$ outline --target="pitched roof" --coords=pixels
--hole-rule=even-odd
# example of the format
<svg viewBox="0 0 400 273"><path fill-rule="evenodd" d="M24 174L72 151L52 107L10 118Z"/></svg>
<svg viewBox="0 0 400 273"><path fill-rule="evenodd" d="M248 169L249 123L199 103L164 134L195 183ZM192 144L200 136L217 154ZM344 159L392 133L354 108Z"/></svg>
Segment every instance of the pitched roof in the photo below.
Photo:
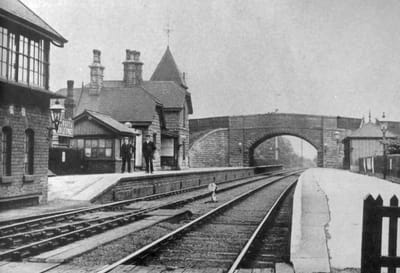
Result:
<svg viewBox="0 0 400 273"><path fill-rule="evenodd" d="M19 0L1 0L0 11L0 17L7 17L8 20L12 20L17 24L23 25L24 27L33 29L38 32L50 39L60 44L61 46L68 41L49 25L45 21Z"/></svg>
<svg viewBox="0 0 400 273"><path fill-rule="evenodd" d="M98 112L111 116L114 119L121 122L129 121L135 123L135 122L142 123L152 122L155 114L155 109L157 105L161 105L158 99L142 88L138 86L134 87L125 87L122 81L104 81L99 95L90 95L88 86L81 88L75 88L73 93L76 106L75 116L79 115L86 110ZM64 88L57 91L58 94L66 95L67 89Z"/></svg>
<svg viewBox="0 0 400 273"><path fill-rule="evenodd" d="M152 75L150 79L150 81L173 81L185 88L187 88L186 82L182 76L182 74L179 70L168 46L164 54Z"/></svg>
<svg viewBox="0 0 400 273"><path fill-rule="evenodd" d="M382 132L379 125L375 124L371 122L367 122L369 123L366 123L360 128L352 132L347 138L382 138ZM386 133L386 137L390 138L394 138L397 136L389 131Z"/></svg>
<svg viewBox="0 0 400 273"><path fill-rule="evenodd" d="M164 107L169 108L182 108L185 100L186 95L191 94L176 83L172 81L144 81L143 86L147 91L160 100Z"/></svg>
<svg viewBox="0 0 400 273"><path fill-rule="evenodd" d="M114 119L110 116L105 114L93 111L87 110L84 111L84 112L74 118L74 122L80 119L85 116L89 115L104 126L111 130L120 134L131 135L137 134L136 130L133 129L128 127Z"/></svg>

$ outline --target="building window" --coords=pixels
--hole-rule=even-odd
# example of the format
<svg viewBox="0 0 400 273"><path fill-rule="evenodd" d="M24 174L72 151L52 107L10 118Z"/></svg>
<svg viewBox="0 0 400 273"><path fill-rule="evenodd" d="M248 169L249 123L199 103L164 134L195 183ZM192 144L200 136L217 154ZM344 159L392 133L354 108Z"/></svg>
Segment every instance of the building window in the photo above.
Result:
<svg viewBox="0 0 400 273"><path fill-rule="evenodd" d="M11 170L12 150L12 129L9 127L3 127L2 132L2 149L3 175L6 176L11 176Z"/></svg>
<svg viewBox="0 0 400 273"><path fill-rule="evenodd" d="M34 131L31 129L27 129L25 132L25 155L24 159L25 167L25 173L31 175L34 173Z"/></svg>
<svg viewBox="0 0 400 273"><path fill-rule="evenodd" d="M0 77L10 80L30 85L41 87L48 89L47 83L48 75L48 58L49 48L48 41L28 36L17 32L13 32L2 26L0 26Z"/></svg>
<svg viewBox="0 0 400 273"><path fill-rule="evenodd" d="M76 141L78 150L79 149L84 149L84 151L85 157L94 158L111 158L112 156L112 139L77 139Z"/></svg>

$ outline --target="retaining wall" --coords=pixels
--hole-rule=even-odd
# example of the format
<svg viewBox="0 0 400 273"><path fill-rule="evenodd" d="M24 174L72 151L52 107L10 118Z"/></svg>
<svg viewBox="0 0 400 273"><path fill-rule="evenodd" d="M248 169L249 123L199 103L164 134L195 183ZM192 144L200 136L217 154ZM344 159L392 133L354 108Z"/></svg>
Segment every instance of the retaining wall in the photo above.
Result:
<svg viewBox="0 0 400 273"><path fill-rule="evenodd" d="M255 174L274 171L282 169L282 166L278 165L274 165L272 166L248 167L217 170L204 170L198 171L194 170L189 172L153 175L136 177L128 177L122 178L115 184L93 199L91 201L95 203L105 203L141 197L183 189L197 186L206 185L213 182L217 184L226 181L255 176Z"/></svg>

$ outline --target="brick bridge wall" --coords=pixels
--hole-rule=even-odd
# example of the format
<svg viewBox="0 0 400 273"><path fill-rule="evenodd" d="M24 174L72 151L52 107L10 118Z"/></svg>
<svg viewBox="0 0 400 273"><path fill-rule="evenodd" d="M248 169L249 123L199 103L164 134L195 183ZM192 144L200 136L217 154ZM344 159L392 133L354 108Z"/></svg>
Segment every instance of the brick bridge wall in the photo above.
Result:
<svg viewBox="0 0 400 273"><path fill-rule="evenodd" d="M341 140L352 130L358 128L361 120L352 118L326 116L291 114L282 114L273 113L267 114L211 118L190 120L190 124L191 133L206 130L208 125L212 130L221 125L225 125L228 121L226 138L227 145L218 138L216 134L208 134L208 139L202 137L192 144L189 154L194 157L189 160L192 162L211 162L215 157L215 152L210 152L210 147L215 147L217 142L219 149L215 150L221 153L222 147L226 147L227 166L251 166L253 162L253 154L256 147L264 141L272 137L282 135L292 135L303 139L316 148L318 156L318 166L323 167L328 167L341 168L343 163L343 144L339 142L335 139L335 132L339 132Z"/></svg>

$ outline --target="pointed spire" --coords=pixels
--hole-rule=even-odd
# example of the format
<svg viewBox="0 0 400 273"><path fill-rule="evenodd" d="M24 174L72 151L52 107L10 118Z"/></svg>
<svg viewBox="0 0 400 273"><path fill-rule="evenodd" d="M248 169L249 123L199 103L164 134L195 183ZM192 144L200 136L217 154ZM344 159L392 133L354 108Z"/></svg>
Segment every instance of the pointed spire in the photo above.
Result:
<svg viewBox="0 0 400 273"><path fill-rule="evenodd" d="M167 48L164 54L152 75L150 79L150 81L173 81L187 90L187 86L185 80L183 79L183 75L179 70L172 54L168 45Z"/></svg>
<svg viewBox="0 0 400 273"><path fill-rule="evenodd" d="M369 110L369 121L367 122L371 123L371 110Z"/></svg>

